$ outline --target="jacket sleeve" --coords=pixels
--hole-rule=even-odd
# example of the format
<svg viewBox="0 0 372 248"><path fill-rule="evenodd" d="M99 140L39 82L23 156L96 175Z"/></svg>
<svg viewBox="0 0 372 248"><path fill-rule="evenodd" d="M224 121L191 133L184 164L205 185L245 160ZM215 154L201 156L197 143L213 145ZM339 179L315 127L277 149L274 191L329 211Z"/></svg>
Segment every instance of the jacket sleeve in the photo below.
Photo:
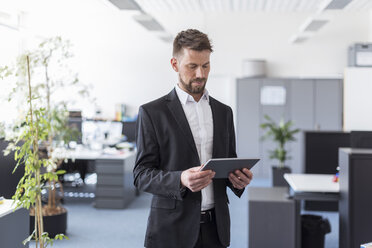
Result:
<svg viewBox="0 0 372 248"><path fill-rule="evenodd" d="M135 165L133 172L134 176L134 185L140 190L156 195L178 200L182 200L181 187L180 183L181 183L180 179L182 171L167 171L162 169L161 166L160 149L155 129L153 122L144 107L140 107L136 127L136 132L137 154Z"/></svg>
<svg viewBox="0 0 372 248"><path fill-rule="evenodd" d="M231 158L235 158L237 157L236 150L236 146L235 131L234 127L233 114L231 108L229 108L229 115L228 115L230 119L229 122L229 138L230 136L229 145L229 157ZM236 195L239 197L242 195L245 189L238 189L234 188L232 184L229 179L225 179L227 180L227 185L234 193Z"/></svg>

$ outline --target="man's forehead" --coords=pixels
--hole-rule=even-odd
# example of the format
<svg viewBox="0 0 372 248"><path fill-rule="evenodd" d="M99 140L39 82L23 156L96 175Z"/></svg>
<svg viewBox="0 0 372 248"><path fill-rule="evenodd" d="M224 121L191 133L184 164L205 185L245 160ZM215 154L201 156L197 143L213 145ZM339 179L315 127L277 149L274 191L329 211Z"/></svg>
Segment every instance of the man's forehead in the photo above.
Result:
<svg viewBox="0 0 372 248"><path fill-rule="evenodd" d="M206 62L209 62L209 58L211 53L209 50L204 50L200 51L194 50L187 48L183 48L183 50L181 54L180 55L181 58L189 61L190 60L206 60Z"/></svg>

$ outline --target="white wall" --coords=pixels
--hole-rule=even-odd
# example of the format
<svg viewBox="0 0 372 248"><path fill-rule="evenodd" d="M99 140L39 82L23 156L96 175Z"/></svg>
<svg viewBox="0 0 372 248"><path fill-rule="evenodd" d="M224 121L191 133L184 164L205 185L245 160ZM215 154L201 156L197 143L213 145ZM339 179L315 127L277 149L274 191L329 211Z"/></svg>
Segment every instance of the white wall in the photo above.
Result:
<svg viewBox="0 0 372 248"><path fill-rule="evenodd" d="M193 20L187 27L197 26L206 31L214 42L215 49L213 65L216 72L220 74L229 74L240 75L242 67L242 60L250 58L266 59L268 63L268 76L289 76L308 77L341 76L347 60L347 46L357 41L366 41L369 37L369 13L363 13L341 13L333 16L333 20L322 29L310 40L302 44L289 44L288 40L299 28L310 15L309 13L300 13L292 14L288 13L278 14L256 13L233 13L229 14L213 13L206 14L201 24L197 25ZM177 19L176 15L168 15L162 14L159 18L163 23L167 23L171 31L175 33L180 27L177 22L169 24L168 20ZM184 24L181 28L187 28Z"/></svg>
<svg viewBox="0 0 372 248"><path fill-rule="evenodd" d="M372 42L372 9L370 12L369 28L369 42Z"/></svg>
<svg viewBox="0 0 372 248"><path fill-rule="evenodd" d="M368 130L372 130L372 68L357 68L348 68L345 70L344 89L344 131L361 130L361 131Z"/></svg>
<svg viewBox="0 0 372 248"><path fill-rule="evenodd" d="M139 105L169 92L176 82L176 76L170 66L171 44L165 43L133 21L132 16L136 12L120 11L103 0L60 1L56 0L33 0L26 9L30 13L25 21L28 33L45 36L60 35L71 40L74 45L76 69L79 71L81 82L94 84L93 95L97 97L97 104L102 110L105 117L114 118L115 103L125 103L133 107L134 113ZM196 27L208 33L213 42L215 51L212 56L212 69L207 86L211 95L234 107L235 99L235 78L241 76L242 60L252 58L264 59L268 61L268 75L275 77L341 77L346 63L346 50L348 45L357 41L367 41L371 36L371 17L367 12L355 13L346 13L338 15L309 41L303 44L293 45L288 43L289 37L294 34L310 13L290 14L263 14L244 13L222 14L211 13L190 15L190 13L179 14L160 13L156 17L173 35L183 29ZM94 108L85 106L86 113L91 113ZM34 3L41 3L42 8ZM32 46L31 42L25 46Z"/></svg>
<svg viewBox="0 0 372 248"><path fill-rule="evenodd" d="M97 99L97 105L103 112L103 117L114 118L115 104L120 103L125 103L136 108L143 103L149 101L170 91L176 80L170 68L170 59L171 49L170 44L165 43L147 31L132 20L132 15L137 12L123 12L99 0L94 1L86 0L77 2L70 0L68 1L54 1L41 9L31 9L26 22L29 31L46 37L56 35L60 35L64 38L70 39L74 46L74 67L79 73L80 80L85 83L92 84L94 88L92 93ZM83 107L90 115L94 107ZM83 106L75 106L78 108Z"/></svg>

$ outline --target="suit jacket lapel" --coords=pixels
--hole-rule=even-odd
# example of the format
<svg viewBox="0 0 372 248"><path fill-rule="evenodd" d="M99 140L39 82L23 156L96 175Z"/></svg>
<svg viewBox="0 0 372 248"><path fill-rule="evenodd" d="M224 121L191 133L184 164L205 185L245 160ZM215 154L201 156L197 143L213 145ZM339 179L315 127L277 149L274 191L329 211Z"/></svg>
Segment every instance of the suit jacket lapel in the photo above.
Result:
<svg viewBox="0 0 372 248"><path fill-rule="evenodd" d="M217 109L216 103L214 98L213 97L209 97L212 114L213 120L213 145L212 158L218 158L218 153L217 155L218 149L218 148L220 145L218 137L220 136L220 132L223 130L224 130L222 126L223 124L220 114L220 113Z"/></svg>
<svg viewBox="0 0 372 248"><path fill-rule="evenodd" d="M168 107L180 128L187 141L191 147L191 148L196 155L196 156L200 161L199 157L195 144L195 142L188 122L181 104L177 96L175 89L173 89L167 96L166 98Z"/></svg>

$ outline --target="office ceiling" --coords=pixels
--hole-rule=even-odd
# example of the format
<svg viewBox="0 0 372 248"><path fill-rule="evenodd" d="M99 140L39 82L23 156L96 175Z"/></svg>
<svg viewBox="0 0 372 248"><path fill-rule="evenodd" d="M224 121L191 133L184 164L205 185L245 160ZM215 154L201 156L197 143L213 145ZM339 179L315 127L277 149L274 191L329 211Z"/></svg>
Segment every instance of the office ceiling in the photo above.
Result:
<svg viewBox="0 0 372 248"><path fill-rule="evenodd" d="M182 13L187 12L222 12L226 13L233 12L265 12L272 13L279 12L277 13L286 12L298 13L307 12L317 12L318 10L332 2L334 6L347 4L343 11L364 11L372 9L372 0L289 0L135 0L140 7L147 13L162 12Z"/></svg>
<svg viewBox="0 0 372 248"><path fill-rule="evenodd" d="M114 5L122 10L139 10L141 14L133 18L149 31L159 31L163 33L158 37L166 42L172 42L172 30L180 30L185 23L197 27L206 23L206 16L217 14L219 19L232 14L241 14L249 16L256 14L299 14L308 16L307 20L295 30L289 40L290 43L302 43L308 39L325 26L327 26L335 16L342 14L354 13L372 10L372 0L108 0Z"/></svg>

